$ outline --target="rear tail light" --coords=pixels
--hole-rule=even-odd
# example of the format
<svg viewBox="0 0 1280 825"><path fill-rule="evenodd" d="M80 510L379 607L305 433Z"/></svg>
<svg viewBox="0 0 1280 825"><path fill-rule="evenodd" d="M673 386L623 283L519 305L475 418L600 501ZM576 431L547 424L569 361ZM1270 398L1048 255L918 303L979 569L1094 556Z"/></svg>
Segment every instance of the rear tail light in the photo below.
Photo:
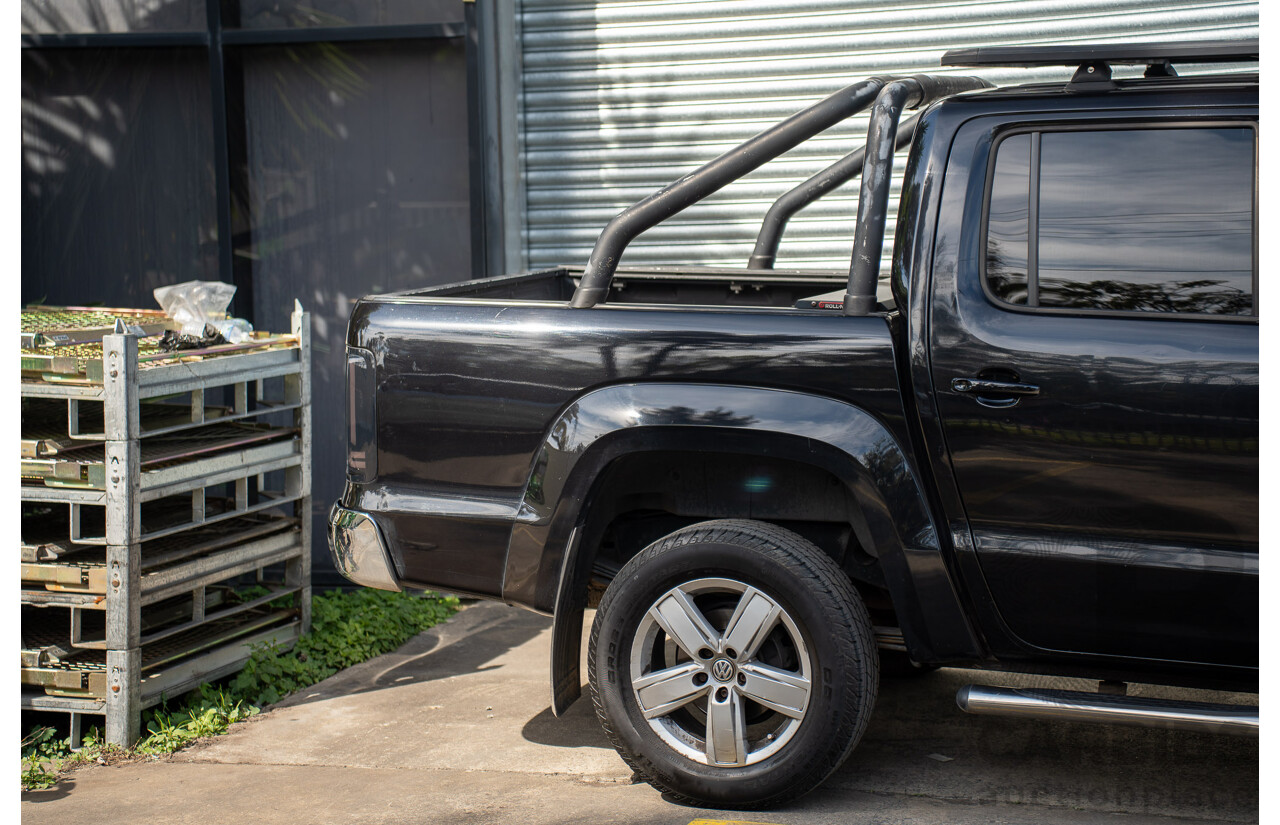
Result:
<svg viewBox="0 0 1280 825"><path fill-rule="evenodd" d="M361 348L348 346L347 351L347 476L351 481L365 483L372 481L377 473L375 388L375 366L372 352Z"/></svg>

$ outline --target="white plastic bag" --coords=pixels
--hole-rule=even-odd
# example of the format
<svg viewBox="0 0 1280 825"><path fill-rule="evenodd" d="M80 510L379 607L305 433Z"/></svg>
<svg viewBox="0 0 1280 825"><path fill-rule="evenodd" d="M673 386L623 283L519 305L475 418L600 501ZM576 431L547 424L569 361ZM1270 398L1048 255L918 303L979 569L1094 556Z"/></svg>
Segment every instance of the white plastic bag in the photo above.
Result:
<svg viewBox="0 0 1280 825"><path fill-rule="evenodd" d="M203 336L206 323L218 323L225 319L227 309L236 291L235 285L214 281L190 281L183 283L155 289L152 294L168 316L180 324L182 335Z"/></svg>
<svg viewBox="0 0 1280 825"><path fill-rule="evenodd" d="M224 338L231 344L237 344L252 339L253 326L243 318L231 318L226 320L213 322L213 325Z"/></svg>

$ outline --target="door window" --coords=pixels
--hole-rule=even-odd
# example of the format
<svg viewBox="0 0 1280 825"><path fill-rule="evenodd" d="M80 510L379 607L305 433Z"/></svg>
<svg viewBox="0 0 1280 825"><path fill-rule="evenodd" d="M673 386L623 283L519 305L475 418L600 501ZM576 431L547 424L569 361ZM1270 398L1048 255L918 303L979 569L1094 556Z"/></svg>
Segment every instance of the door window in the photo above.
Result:
<svg viewBox="0 0 1280 825"><path fill-rule="evenodd" d="M1015 133L999 142L989 188L984 260L986 289L996 301L1017 306L1070 311L1255 316L1254 191L1255 130L1244 127L1192 128L1046 131Z"/></svg>

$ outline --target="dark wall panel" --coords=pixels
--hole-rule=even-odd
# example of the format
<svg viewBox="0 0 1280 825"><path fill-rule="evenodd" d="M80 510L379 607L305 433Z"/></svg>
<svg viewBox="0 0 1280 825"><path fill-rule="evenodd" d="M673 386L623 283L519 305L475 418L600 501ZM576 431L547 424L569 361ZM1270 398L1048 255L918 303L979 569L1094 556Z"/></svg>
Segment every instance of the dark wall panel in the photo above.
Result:
<svg viewBox="0 0 1280 825"><path fill-rule="evenodd" d="M49 51L24 50L22 57L22 302L154 307L153 288L189 279L217 279L215 195L212 160L212 136L207 63L201 51L168 49L124 50L81 49Z"/></svg>
<svg viewBox="0 0 1280 825"><path fill-rule="evenodd" d="M206 0L21 0L22 29L25 34L204 31L206 26ZM251 29L269 29L416 24L462 20L462 0L238 0L239 26Z"/></svg>
<svg viewBox="0 0 1280 825"><path fill-rule="evenodd" d="M255 323L269 329L285 329L294 297L313 313L314 520L317 538L324 536L323 515L342 490L345 464L344 406L344 338L352 301L363 295L470 278L466 75L462 43L404 41L361 44L319 44L255 49L244 54L245 112L251 231L248 247L236 251L252 260ZM322 540L316 541L316 582L336 581Z"/></svg>
<svg viewBox="0 0 1280 825"><path fill-rule="evenodd" d="M206 26L206 6L204 0L21 0L22 29L24 33L93 33L203 31Z"/></svg>
<svg viewBox="0 0 1280 825"><path fill-rule="evenodd" d="M462 16L462 0L239 0L240 15L242 28L287 28L417 24L460 20Z"/></svg>

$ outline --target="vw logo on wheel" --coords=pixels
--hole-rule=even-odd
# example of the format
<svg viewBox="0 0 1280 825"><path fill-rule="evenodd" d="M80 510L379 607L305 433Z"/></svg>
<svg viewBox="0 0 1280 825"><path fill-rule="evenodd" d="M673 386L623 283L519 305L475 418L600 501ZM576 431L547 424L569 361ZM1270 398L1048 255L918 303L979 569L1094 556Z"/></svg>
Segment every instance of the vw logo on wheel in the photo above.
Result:
<svg viewBox="0 0 1280 825"><path fill-rule="evenodd" d="M730 681L734 675L734 665L727 658L722 658L715 661L712 666L712 674L717 681L725 682Z"/></svg>

